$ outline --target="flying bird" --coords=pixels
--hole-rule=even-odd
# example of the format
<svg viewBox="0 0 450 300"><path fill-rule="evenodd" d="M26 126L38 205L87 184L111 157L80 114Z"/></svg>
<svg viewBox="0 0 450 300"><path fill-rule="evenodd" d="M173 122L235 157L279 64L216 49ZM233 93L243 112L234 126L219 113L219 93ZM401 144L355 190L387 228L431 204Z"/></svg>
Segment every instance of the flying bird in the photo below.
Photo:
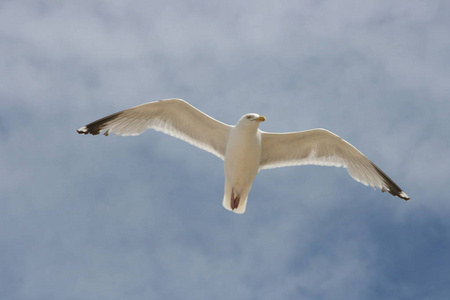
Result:
<svg viewBox="0 0 450 300"><path fill-rule="evenodd" d="M185 141L215 155L224 161L225 185L222 205L228 210L241 214L245 212L249 193L253 182L259 170L288 166L307 165L316 165L345 167L355 180L371 187L380 189L405 200L410 199L400 187L355 147L335 134L325 129L315 129L297 132L279 133L272 133L261 131L257 126L267 118L255 113L249 113L242 116L235 126L228 125L212 118L181 99L168 99L146 103L110 115L93 122L76 130L80 134L88 134L97 135L102 132L105 136L112 134L127 136L138 135L149 129L157 130Z"/></svg>

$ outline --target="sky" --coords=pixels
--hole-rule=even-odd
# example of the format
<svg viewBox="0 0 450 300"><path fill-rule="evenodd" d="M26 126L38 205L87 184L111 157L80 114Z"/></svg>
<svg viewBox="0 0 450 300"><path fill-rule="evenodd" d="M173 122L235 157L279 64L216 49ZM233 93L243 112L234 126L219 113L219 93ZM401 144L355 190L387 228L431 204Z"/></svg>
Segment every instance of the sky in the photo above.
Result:
<svg viewBox="0 0 450 300"><path fill-rule="evenodd" d="M0 298L5 300L192 299L447 299L450 292L450 202L448 198L450 135L450 2L434 0L249 1L95 0L60 1L42 0L2 0L0 6ZM331 130L357 147L384 171L412 198L408 202L355 182L343 168L308 166L262 170L255 179L245 215L227 212L221 205L224 186L223 162L215 156L159 132L149 131L136 137L78 135L75 130L96 119L139 104L168 98L181 98L220 121L233 125L244 113L255 112L268 118L259 128L272 133L320 128Z"/></svg>

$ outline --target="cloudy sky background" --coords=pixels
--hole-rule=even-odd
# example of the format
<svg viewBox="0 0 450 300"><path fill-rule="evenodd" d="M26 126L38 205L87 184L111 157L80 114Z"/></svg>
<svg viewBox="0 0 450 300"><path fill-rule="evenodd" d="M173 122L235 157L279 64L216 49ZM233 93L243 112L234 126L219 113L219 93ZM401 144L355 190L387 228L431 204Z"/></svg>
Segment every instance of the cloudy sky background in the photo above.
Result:
<svg viewBox="0 0 450 300"><path fill-rule="evenodd" d="M2 0L0 4L0 299L321 299L448 299L450 288L450 202L448 198L450 135L450 3L446 1L345 0L341 1L150 1L92 0L86 1ZM343 169L308 166L262 171L255 180L245 215L232 214L221 207L224 179L221 161L211 154L155 131L136 137L80 136L74 130L100 117L142 103L172 97L182 98L217 119L233 125L243 113L256 112L268 117L261 130L279 132L325 127L354 144L402 187L412 199L407 202L356 183Z"/></svg>

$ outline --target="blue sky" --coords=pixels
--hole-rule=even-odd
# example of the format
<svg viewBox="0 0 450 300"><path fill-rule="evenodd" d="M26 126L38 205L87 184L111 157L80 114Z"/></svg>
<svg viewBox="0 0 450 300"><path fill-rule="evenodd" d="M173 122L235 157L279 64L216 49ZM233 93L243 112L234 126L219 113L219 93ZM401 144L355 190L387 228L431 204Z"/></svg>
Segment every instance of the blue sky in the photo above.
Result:
<svg viewBox="0 0 450 300"><path fill-rule="evenodd" d="M446 1L305 1L124 1L120 0L60 1L0 1L0 299L48 299L447 299L449 294L450 204L448 197L450 136L450 4ZM217 119L232 125L245 113L254 112L267 116L260 129L275 132L304 130L318 127L327 128L355 145L403 188L412 200L407 202L356 183L344 169L309 166L261 171L254 183L245 215L236 215L221 208L224 178L222 161L212 155L161 133L147 132L137 137L80 136L74 130L103 116L141 103L174 97L182 98Z"/></svg>

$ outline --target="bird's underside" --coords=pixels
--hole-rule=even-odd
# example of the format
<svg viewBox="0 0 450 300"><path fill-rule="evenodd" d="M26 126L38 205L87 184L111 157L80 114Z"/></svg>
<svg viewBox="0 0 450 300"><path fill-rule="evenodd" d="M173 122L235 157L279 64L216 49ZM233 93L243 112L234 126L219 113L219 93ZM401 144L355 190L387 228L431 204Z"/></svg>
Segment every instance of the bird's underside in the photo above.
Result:
<svg viewBox="0 0 450 300"><path fill-rule="evenodd" d="M80 128L76 131L81 134L96 134L138 135L149 129L157 130L183 140L215 155L224 160L227 178L247 178L244 185L239 187L239 192L235 191L232 185L227 193L227 181L225 185L224 207L237 213L244 213L248 194L251 184L258 170L289 166L308 165L341 166L347 168L348 172L355 180L371 187L380 189L405 200L410 200L408 196L396 183L371 161L352 145L330 131L323 129L316 129L304 131L287 133L271 133L260 131L257 126L266 118L257 114L247 114L242 117L235 126L227 125L212 118L181 99L169 99L140 105L105 117ZM247 165L248 161L254 159L255 155L259 155L256 164L251 163L251 170L247 171L243 168L232 169L236 165ZM231 174L234 172L247 172L250 174ZM227 164L227 159L236 160L231 164ZM235 149L232 156L227 149ZM241 136L234 140L233 136ZM240 147L245 150L239 151Z"/></svg>
<svg viewBox="0 0 450 300"><path fill-rule="evenodd" d="M235 195L234 191L233 191L230 198L230 206L231 210L234 210L238 208L239 207L240 197L239 195Z"/></svg>

